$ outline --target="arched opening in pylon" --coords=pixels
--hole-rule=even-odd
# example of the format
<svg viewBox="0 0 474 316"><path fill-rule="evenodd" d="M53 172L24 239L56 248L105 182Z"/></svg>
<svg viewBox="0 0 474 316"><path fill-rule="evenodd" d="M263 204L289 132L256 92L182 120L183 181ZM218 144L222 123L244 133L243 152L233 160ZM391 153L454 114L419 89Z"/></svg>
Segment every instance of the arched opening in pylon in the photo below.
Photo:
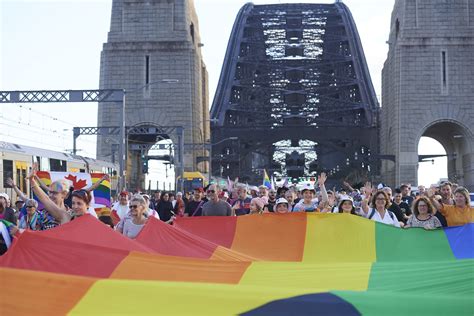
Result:
<svg viewBox="0 0 474 316"><path fill-rule="evenodd" d="M148 172L145 176L145 185L147 190L161 190L170 191L175 189L175 173L174 162L175 150L171 139L162 139L157 142L149 149L147 154L148 158Z"/></svg>
<svg viewBox="0 0 474 316"><path fill-rule="evenodd" d="M420 138L418 150L419 157L418 174L418 183L426 184L422 182L437 182L440 180L447 179L460 185L466 185L470 186L472 183L470 168L469 167L472 150L471 146L472 135L469 128L454 120L443 120L434 122L426 127ZM431 181L423 178L429 172Z"/></svg>
<svg viewBox="0 0 474 316"><path fill-rule="evenodd" d="M447 156L434 157L437 155L446 155L446 151L440 142L433 138L429 137L421 137L418 146L419 163L418 166L418 185L422 185L426 187L437 183L441 180L447 179ZM434 156L430 157L423 158L423 156Z"/></svg>
<svg viewBox="0 0 474 316"><path fill-rule="evenodd" d="M127 179L131 190L138 191L169 190L174 190L175 186L175 173L174 162L175 150L173 141L169 131L153 123L148 122L135 125L127 130L128 138L127 147L128 151L127 164Z"/></svg>

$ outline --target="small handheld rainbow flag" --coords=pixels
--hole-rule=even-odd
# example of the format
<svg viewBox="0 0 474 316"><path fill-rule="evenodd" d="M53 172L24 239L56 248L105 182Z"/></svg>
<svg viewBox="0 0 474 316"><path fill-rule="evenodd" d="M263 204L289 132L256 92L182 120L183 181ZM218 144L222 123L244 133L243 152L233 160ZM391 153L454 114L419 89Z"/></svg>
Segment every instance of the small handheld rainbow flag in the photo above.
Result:
<svg viewBox="0 0 474 316"><path fill-rule="evenodd" d="M263 185L265 186L269 189L273 188L272 187L269 176L268 175L265 169L264 168L264 172Z"/></svg>

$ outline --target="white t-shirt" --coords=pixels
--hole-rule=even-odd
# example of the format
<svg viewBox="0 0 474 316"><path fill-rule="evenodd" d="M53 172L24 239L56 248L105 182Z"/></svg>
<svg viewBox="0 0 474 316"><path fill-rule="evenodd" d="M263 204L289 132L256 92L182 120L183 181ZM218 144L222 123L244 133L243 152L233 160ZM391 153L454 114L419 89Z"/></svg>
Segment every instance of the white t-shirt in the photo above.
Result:
<svg viewBox="0 0 474 316"><path fill-rule="evenodd" d="M385 209L384 217L382 218L377 210L373 209L374 208L369 208L369 210L367 214L365 214L365 217L369 219L370 216L373 212L373 216L370 219L375 221L378 222L386 224L395 226L396 227L400 227L400 224L395 214L390 215L390 211L386 210Z"/></svg>
<svg viewBox="0 0 474 316"><path fill-rule="evenodd" d="M112 207L112 211L115 211L119 217L121 219L122 219L128 214L129 210L128 204L126 205L122 205L118 202L116 202Z"/></svg>
<svg viewBox="0 0 474 316"><path fill-rule="evenodd" d="M318 207L318 203L317 199L313 199L310 204L305 204L304 202L304 198L293 207L293 212L315 212Z"/></svg>
<svg viewBox="0 0 474 316"><path fill-rule="evenodd" d="M158 219L160 219L158 212L154 210L149 208L147 211L147 216L150 217L152 216Z"/></svg>
<svg viewBox="0 0 474 316"><path fill-rule="evenodd" d="M93 216L98 219L97 213L96 212L94 208L93 207L89 207L87 211L87 213Z"/></svg>
<svg viewBox="0 0 474 316"><path fill-rule="evenodd" d="M118 223L116 227L116 230L122 230L122 234L128 237L128 238L135 239L137 235L138 235L145 225L145 224L138 225L133 223L133 219L132 218L127 216Z"/></svg>

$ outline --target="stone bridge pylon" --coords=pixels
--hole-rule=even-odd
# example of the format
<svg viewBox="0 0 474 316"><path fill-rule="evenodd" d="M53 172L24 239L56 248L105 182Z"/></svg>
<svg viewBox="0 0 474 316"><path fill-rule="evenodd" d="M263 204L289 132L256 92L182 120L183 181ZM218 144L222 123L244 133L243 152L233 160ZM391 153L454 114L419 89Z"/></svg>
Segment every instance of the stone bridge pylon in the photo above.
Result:
<svg viewBox="0 0 474 316"><path fill-rule="evenodd" d="M395 155L395 163L388 161L382 162L382 172L388 184L396 186L403 182L417 184L418 158L418 146L420 137L425 136L433 138L442 144L448 155L448 176L450 180L465 186L470 190L474 190L474 88L474 2L461 0L441 1L405 1L396 1L392 15L388 57L384 65L382 83L382 105L380 131L381 135L381 154Z"/></svg>
<svg viewBox="0 0 474 316"><path fill-rule="evenodd" d="M101 55L100 89L126 89L126 98L125 121L126 126L143 126L147 122L158 131L169 130L169 126L184 126L184 143L191 144L205 143L210 139L208 100L208 84L207 71L201 55L201 44L198 20L192 0L176 0L170 1L152 0L148 1L130 0L113 0L110 31ZM128 153L127 182L131 188L142 186L143 177L140 166L141 152L132 149L142 147L133 145L147 145L151 147L157 140L170 138L176 146L179 142L175 133L168 134L158 133L154 135L136 135L128 138ZM119 126L120 107L113 104L99 103L98 114L98 126ZM110 160L112 153L112 144L121 142L117 137L98 136L97 158ZM184 153L184 170L197 170L197 157L206 155L190 146Z"/></svg>

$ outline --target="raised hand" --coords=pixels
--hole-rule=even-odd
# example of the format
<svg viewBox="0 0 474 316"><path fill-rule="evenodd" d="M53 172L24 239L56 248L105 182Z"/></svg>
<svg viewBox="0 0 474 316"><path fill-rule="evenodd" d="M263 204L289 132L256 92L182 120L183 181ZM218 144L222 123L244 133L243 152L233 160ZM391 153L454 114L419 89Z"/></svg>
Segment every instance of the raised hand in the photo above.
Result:
<svg viewBox="0 0 474 316"><path fill-rule="evenodd" d="M372 195L373 188L371 183L370 182L366 182L363 188L364 190L364 194L366 197L366 198L370 197L371 193Z"/></svg>
<svg viewBox="0 0 474 316"><path fill-rule="evenodd" d="M434 197L435 193L435 189L434 188L430 188L427 190L427 194L428 198L430 198Z"/></svg>
<svg viewBox="0 0 474 316"><path fill-rule="evenodd" d="M30 179L31 180L35 175L36 177L36 174L38 170L38 164L39 163L35 162L30 169L29 173L26 178L26 179Z"/></svg>
<svg viewBox="0 0 474 316"><path fill-rule="evenodd" d="M8 178L6 181L6 183L9 187L13 188L16 187L16 183L14 182L12 178Z"/></svg>
<svg viewBox="0 0 474 316"><path fill-rule="evenodd" d="M323 186L327 179L327 177L326 173L322 172L319 176L318 174L318 184L320 187Z"/></svg>

